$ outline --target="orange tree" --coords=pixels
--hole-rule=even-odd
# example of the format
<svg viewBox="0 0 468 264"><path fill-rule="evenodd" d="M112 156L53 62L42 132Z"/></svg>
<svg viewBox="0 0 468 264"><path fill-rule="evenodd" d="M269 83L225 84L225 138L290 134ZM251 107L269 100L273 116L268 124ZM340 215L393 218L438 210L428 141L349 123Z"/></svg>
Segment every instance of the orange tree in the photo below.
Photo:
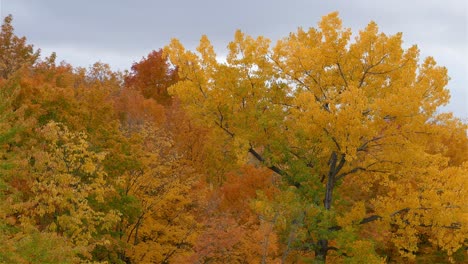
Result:
<svg viewBox="0 0 468 264"><path fill-rule="evenodd" d="M1 27L0 38L0 78L6 79L12 74L23 66L32 64L38 59L40 51L38 50L34 52L32 45L26 44L26 37L19 37L14 34L14 29L12 25L13 18L11 14L5 17L5 18Z"/></svg>

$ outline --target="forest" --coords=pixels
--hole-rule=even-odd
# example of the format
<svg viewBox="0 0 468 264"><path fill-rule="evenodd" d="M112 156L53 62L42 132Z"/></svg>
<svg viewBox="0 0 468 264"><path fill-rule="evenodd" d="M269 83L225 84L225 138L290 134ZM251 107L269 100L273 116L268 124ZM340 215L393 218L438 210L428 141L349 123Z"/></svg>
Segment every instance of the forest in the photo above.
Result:
<svg viewBox="0 0 468 264"><path fill-rule="evenodd" d="M15 35L12 15L5 17L0 32L0 263L358 263L466 263L468 240L468 123L440 109L450 101L448 72L431 57L420 58L418 46L402 47L402 33L390 35L381 32L374 21L357 32L345 27L337 12L323 16L315 28L300 28L274 43L267 38L247 35L239 30L226 48L226 61L220 60L207 36L201 36L197 50L188 50L176 39L146 55L125 72L115 71L105 63L97 62L88 68L76 67L64 61L58 63L56 54L44 55L24 37Z"/></svg>

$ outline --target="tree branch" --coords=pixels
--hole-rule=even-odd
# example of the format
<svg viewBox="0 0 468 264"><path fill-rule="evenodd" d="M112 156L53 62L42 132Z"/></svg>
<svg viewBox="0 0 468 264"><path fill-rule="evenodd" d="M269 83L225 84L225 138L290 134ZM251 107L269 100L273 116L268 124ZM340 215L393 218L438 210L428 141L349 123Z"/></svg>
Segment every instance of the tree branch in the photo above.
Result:
<svg viewBox="0 0 468 264"><path fill-rule="evenodd" d="M251 145L248 151L250 153L259 161L263 164L267 163L266 162L264 158L257 152L254 150L252 146ZM284 171L277 167L273 165L267 167L276 173L282 176L286 175L286 173Z"/></svg>
<svg viewBox="0 0 468 264"><path fill-rule="evenodd" d="M365 142L359 147L357 149L358 152L361 151L367 150L365 149L367 148L369 143L377 141L383 138L383 136L379 136L381 137L375 137Z"/></svg>
<svg viewBox="0 0 468 264"><path fill-rule="evenodd" d="M461 229L462 224L457 222L454 222L449 225L439 226L421 224L417 226L422 227L428 227L426 228L434 227L438 227L450 229ZM362 219L359 223L360 225L369 223L378 220L383 219L383 217L379 215L372 215ZM408 212L412 209L408 208L403 208L403 209L396 211L391 214L390 213L390 217L393 217L399 214ZM327 229L330 231L338 231L342 229L342 227L340 226L334 226Z"/></svg>
<svg viewBox="0 0 468 264"><path fill-rule="evenodd" d="M366 76L372 68L373 68L381 64L387 56L387 54L385 54L377 63L369 66L368 67L364 72L360 80L358 88L361 88L364 83Z"/></svg>
<svg viewBox="0 0 468 264"><path fill-rule="evenodd" d="M233 138L235 134L230 131L223 125L224 119L224 115L223 115L219 105L218 104L217 108L219 115L219 122L217 121L215 121L215 124L225 131L228 134Z"/></svg>
<svg viewBox="0 0 468 264"><path fill-rule="evenodd" d="M355 173L358 171L376 172L381 173L386 173L389 171L377 170L370 170L369 168L374 165L378 163L379 162L375 162L371 164L364 168L359 166L352 169L350 171L344 172L337 176L336 179L337 181L341 179L350 174Z"/></svg>
<svg viewBox="0 0 468 264"><path fill-rule="evenodd" d="M340 151L341 151L340 145L339 145L337 141L330 133L326 128L323 128L324 132L330 137L336 146L339 152Z"/></svg>
<svg viewBox="0 0 468 264"><path fill-rule="evenodd" d="M251 144L250 143L250 147L247 151L251 154L259 161L263 164L266 165L266 160L255 150ZM271 166L265 166L269 169L281 176L286 177L292 180L289 176L285 171L274 165L269 165ZM299 182L293 181L292 182L292 183L294 186L298 188L302 186L301 185Z"/></svg>
<svg viewBox="0 0 468 264"><path fill-rule="evenodd" d="M341 67L340 63L337 63L338 69L341 76L344 82L346 88L348 88L348 84L343 72Z"/></svg>

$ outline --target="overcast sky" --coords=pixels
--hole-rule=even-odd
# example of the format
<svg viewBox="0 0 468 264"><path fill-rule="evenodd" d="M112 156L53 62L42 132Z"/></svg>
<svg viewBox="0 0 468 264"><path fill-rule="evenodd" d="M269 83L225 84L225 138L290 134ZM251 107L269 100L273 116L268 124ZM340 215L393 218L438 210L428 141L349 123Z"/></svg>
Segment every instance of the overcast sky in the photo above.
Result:
<svg viewBox="0 0 468 264"><path fill-rule="evenodd" d="M433 56L439 64L447 67L451 78L449 85L452 97L447 110L466 120L468 116L468 0L283 0L177 0L171 1L125 0L1 0L1 15L13 14L16 34L28 37L28 42L42 49L42 55L47 56L53 51L57 52L58 58L77 66L88 66L97 61L108 63L115 69L128 69L134 61L138 61L152 50L160 48L168 44L171 38L179 38L188 49L195 48L202 34L208 35L219 55L223 55L226 46L232 39L236 29L240 29L249 35L263 35L274 40L284 37L299 27L307 28L315 27L322 16L334 11L339 11L345 26L356 32L366 26L369 21L374 20L383 32L390 34L403 31L404 47L417 44L421 51L421 57Z"/></svg>

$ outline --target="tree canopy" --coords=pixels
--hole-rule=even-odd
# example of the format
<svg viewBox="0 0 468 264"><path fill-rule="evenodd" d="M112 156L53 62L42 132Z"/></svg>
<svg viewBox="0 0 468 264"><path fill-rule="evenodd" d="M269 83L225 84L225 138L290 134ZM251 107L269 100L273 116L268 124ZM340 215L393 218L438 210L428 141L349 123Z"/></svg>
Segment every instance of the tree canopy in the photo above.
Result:
<svg viewBox="0 0 468 264"><path fill-rule="evenodd" d="M372 22L351 41L352 31L344 27L336 12L323 17L317 28L299 29L270 48L270 41L262 36L254 38L237 31L234 39L228 46L227 63L219 63L207 36L202 37L196 53L184 49L175 38L165 50L174 64L178 67L181 80L170 90L186 104L187 111L208 126L221 129L241 153L248 152L262 164L281 176L285 185L292 186L302 199L303 210L294 220L309 229L301 244L315 252L315 257L325 259L330 249L340 256L362 254L355 252L349 237L367 228L372 220L379 220L381 236L385 234L402 255L413 259L422 241L427 241L444 250L450 255L463 246L467 235L465 198L466 164L455 167L448 166L449 157L431 151L429 147L435 136L445 129L441 124L452 121L450 116L437 114L437 108L447 103L449 98L447 69L437 66L433 58L429 57L420 62L417 46L402 49L402 33L391 36L379 32L376 24ZM368 237L353 236L353 243L368 243Z"/></svg>
<svg viewBox="0 0 468 264"><path fill-rule="evenodd" d="M26 39L15 35L11 15L5 18L0 35L0 242L0 263L413 263L466 262L467 222L468 139L466 122L440 110L450 100L447 69L437 64L433 58L420 58L417 46L403 47L403 34L389 35L382 33L373 21L356 34L344 27L337 12L323 17L317 28L299 29L274 44L263 36L251 37L238 30L228 46L226 61L219 60L207 36L202 36L196 51L188 50L176 39L133 64L129 72L114 72L108 64L98 62L87 68L75 67L65 62L57 62L55 53L43 58Z"/></svg>

